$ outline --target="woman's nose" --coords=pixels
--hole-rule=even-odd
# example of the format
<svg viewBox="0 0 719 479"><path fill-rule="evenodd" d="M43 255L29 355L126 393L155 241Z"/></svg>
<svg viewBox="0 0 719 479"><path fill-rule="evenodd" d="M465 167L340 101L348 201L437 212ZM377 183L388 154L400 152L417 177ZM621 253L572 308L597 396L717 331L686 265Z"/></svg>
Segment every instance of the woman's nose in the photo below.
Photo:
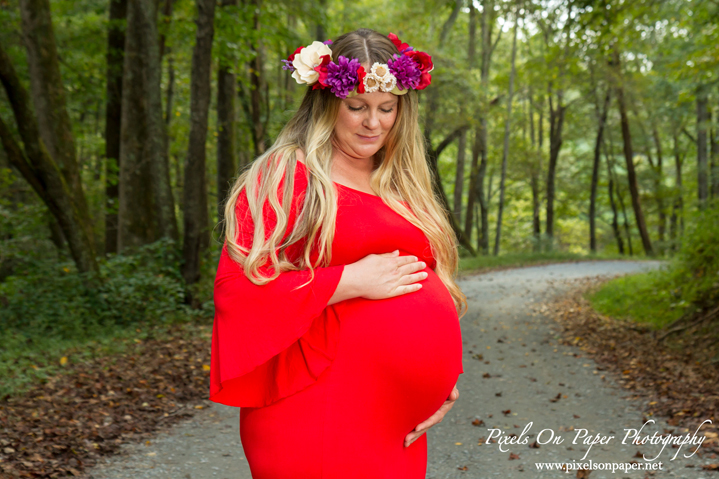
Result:
<svg viewBox="0 0 719 479"><path fill-rule="evenodd" d="M364 126L369 129L374 129L378 128L380 124L377 113L370 110L367 116L364 121Z"/></svg>

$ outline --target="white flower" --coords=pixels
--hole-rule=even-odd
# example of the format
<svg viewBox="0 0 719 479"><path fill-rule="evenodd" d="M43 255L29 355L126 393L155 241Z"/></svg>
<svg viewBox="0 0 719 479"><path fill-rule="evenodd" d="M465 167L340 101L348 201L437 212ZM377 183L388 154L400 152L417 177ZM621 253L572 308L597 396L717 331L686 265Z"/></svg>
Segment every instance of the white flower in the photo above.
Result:
<svg viewBox="0 0 719 479"><path fill-rule="evenodd" d="M370 72L365 75L364 82L364 87L365 93L370 93L378 91L383 81L375 74Z"/></svg>
<svg viewBox="0 0 719 479"><path fill-rule="evenodd" d="M321 57L325 55L330 55L330 60L332 60L332 53L329 47L323 43L315 40L312 44L302 49L300 53L296 54L292 63L295 69L292 76L299 83L313 84L319 79L319 74L313 69L321 63Z"/></svg>
<svg viewBox="0 0 719 479"><path fill-rule="evenodd" d="M375 75L379 78L382 83L386 83L392 75L389 70L388 64L382 64L376 61L371 68L371 73Z"/></svg>
<svg viewBox="0 0 719 479"><path fill-rule="evenodd" d="M396 78L393 74L389 73L388 74L388 79L385 80L381 85L381 91L386 92L392 92L396 85Z"/></svg>

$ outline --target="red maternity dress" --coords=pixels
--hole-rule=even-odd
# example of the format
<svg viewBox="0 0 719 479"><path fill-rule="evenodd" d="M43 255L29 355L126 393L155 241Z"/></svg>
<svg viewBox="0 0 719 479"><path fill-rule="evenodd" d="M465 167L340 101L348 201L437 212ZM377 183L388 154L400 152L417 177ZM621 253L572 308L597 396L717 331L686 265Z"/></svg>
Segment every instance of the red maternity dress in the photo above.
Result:
<svg viewBox="0 0 719 479"><path fill-rule="evenodd" d="M315 269L315 278L307 287L293 289L309 280L309 270L285 272L265 286L254 285L245 276L240 266L229 258L224 245L214 285L215 316L212 341L210 401L240 407L240 436L254 479L424 479L427 465L427 441L425 433L408 447L403 446L406 435L438 410L452 392L462 368L462 341L458 316L450 293L433 270L436 264L424 233L388 207L380 197L337 184L338 207L331 265ZM398 248L401 255L414 255L426 262L428 275L419 291L381 300L354 298L327 306L339 282L344 267L368 255L392 252ZM296 162L292 211L287 232L291 229L306 192L308 171L303 163ZM242 245L251 246L253 226L244 190L236 205ZM265 203L266 235L274 228L275 216Z"/></svg>

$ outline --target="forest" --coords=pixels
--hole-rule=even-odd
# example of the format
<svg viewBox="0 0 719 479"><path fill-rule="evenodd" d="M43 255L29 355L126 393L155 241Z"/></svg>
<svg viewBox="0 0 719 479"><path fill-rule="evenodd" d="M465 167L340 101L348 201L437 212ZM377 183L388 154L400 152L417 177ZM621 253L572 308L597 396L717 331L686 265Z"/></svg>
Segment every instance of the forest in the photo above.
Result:
<svg viewBox="0 0 719 479"><path fill-rule="evenodd" d="M315 0L0 0L0 345L0 399L16 395L70 363L111 351L122 338L142 343L150 326L211 323L213 280L222 243L224 200L235 178L272 144L306 92L283 68L283 61L299 46L330 39L357 28L373 28L431 54L434 65L431 86L420 92L421 124L436 196L444 207L459 241L460 271L478 271L481 267L585 259L660 259L666 268L609 284L593 298L594 306L608 315L648 321L668 335L699 327L716 335L719 310L719 2L709 0ZM102 345L104 352L80 352L91 339ZM716 348L713 335L700 344Z"/></svg>

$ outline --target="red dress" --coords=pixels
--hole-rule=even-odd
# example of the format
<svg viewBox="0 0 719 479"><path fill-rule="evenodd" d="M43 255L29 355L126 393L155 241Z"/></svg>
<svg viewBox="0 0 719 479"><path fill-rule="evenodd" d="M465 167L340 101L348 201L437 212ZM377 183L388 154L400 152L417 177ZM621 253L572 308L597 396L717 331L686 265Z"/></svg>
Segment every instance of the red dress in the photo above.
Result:
<svg viewBox="0 0 719 479"><path fill-rule="evenodd" d="M436 264L425 234L387 206L380 197L337 184L338 208L330 267L315 268L315 278L307 287L293 289L309 280L309 270L285 272L267 285L256 286L246 278L240 266L228 257L225 245L220 259L214 289L215 314L212 343L210 401L240 407L240 436L254 479L348 479L359 478L424 479L427 465L427 442L425 433L408 447L403 446L406 435L440 408L452 391L462 368L462 341L457 311L450 293L433 270ZM338 284L344 267L370 254L386 253L399 249L401 255L415 255L427 264L428 277L421 281L423 287L415 292L380 300L354 298L327 306ZM244 190L236 203L241 243L248 248L252 244L253 226ZM303 203L308 172L304 164L297 162L289 232ZM273 229L275 218L269 205L265 203L266 235Z"/></svg>

